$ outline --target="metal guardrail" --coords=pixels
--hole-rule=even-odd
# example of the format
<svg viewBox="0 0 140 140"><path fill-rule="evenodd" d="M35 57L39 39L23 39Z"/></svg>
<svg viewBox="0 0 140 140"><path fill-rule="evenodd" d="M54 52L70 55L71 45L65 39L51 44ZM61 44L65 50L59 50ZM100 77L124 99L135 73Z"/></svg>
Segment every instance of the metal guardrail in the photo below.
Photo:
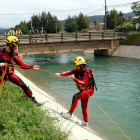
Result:
<svg viewBox="0 0 140 140"><path fill-rule="evenodd" d="M19 38L20 44L27 44L44 43L49 43L62 42L60 43L66 42L77 41L75 42L82 41L86 41L99 40L103 40L118 39L122 39L126 37L126 33L122 32L91 32L87 33L65 33L49 34L38 34L22 35L18 35L17 37ZM6 44L5 43L5 39L9 36L0 36L0 45Z"/></svg>

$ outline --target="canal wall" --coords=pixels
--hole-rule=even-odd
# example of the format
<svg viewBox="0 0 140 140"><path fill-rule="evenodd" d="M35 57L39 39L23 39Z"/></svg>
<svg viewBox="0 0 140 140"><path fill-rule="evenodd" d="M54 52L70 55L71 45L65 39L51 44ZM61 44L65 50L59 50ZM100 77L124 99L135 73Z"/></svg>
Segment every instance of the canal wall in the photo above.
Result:
<svg viewBox="0 0 140 140"><path fill-rule="evenodd" d="M106 49L102 49L98 50L100 49L94 50L94 54L97 55L110 56L112 56L115 51L116 51L120 44L120 41L118 40L112 40L110 46L111 44L110 48ZM104 42L104 44L105 44L105 43Z"/></svg>
<svg viewBox="0 0 140 140"><path fill-rule="evenodd" d="M126 45L120 45L115 51L112 55L112 56L121 57L131 58L136 59L140 59L140 46L136 46Z"/></svg>
<svg viewBox="0 0 140 140"><path fill-rule="evenodd" d="M100 50L96 51L98 50L90 51L84 51L84 53L94 53L96 55L110 56L113 57L111 56L116 57L120 57L129 58L136 59L140 59L140 46L123 45L119 45L118 47L114 47L113 49L104 50Z"/></svg>

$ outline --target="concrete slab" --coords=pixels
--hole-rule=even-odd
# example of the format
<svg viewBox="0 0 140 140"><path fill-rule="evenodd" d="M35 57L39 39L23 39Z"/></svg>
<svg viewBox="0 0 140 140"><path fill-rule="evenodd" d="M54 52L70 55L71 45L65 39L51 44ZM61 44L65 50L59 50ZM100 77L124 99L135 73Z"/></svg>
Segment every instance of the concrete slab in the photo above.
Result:
<svg viewBox="0 0 140 140"><path fill-rule="evenodd" d="M136 46L124 45L120 45L117 49L113 54L112 56L123 57L129 58L140 59L140 46Z"/></svg>

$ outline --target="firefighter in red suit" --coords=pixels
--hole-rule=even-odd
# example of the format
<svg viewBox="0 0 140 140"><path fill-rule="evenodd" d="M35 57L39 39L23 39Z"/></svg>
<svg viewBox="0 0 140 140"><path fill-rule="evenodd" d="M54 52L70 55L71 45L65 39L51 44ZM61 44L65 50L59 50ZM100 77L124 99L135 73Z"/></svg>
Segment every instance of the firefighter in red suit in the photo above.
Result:
<svg viewBox="0 0 140 140"><path fill-rule="evenodd" d="M4 78L4 80L8 80L13 83L22 88L22 89L27 96L28 97L36 104L39 106L42 104L38 103L32 95L32 93L30 89L26 85L18 76L14 74L14 65L13 61L19 66L24 69L28 69L32 68L36 70L38 70L40 66L29 65L25 64L19 59L18 55L15 51L19 45L19 42L17 37L13 36L9 36L6 40L7 45L6 48L2 49L0 49L0 77L2 74L2 69L5 69L5 65L4 62L12 65L7 69L6 74ZM0 82L1 84L1 79Z"/></svg>
<svg viewBox="0 0 140 140"><path fill-rule="evenodd" d="M62 76L66 76L71 75L70 78L71 79L76 83L77 87L79 90L79 92L74 95L73 98L70 110L66 113L61 113L64 118L70 119L72 117L72 113L73 113L77 105L79 99L81 100L81 104L83 116L83 120L82 122L78 122L79 125L84 126L88 126L87 109L88 102L89 96L92 96L94 92L94 89L95 83L92 71L86 66L86 62L84 58L80 56L76 58L74 63L76 67L76 68L73 69L69 71L61 73L56 73L55 75L59 77Z"/></svg>

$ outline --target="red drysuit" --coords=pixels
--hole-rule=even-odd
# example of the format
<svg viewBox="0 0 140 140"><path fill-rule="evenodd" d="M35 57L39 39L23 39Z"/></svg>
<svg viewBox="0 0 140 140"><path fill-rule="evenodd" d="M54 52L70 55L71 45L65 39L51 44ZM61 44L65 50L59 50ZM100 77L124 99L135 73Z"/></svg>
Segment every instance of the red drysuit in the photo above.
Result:
<svg viewBox="0 0 140 140"><path fill-rule="evenodd" d="M86 122L88 121L87 114L87 107L89 96L89 95L92 96L94 92L94 87L93 85L89 85L89 78L91 78L91 72L89 68L85 66L86 67L84 67L80 70L79 71L75 68L70 71L64 72L59 74L62 76L66 76L74 74L75 76L74 81L76 82L77 86L77 88L81 91L77 93L73 96L73 98L70 110L68 111L71 113L73 113L77 105L79 99L81 99L81 104L83 116L83 120Z"/></svg>
<svg viewBox="0 0 140 140"><path fill-rule="evenodd" d="M13 61L19 66L24 69L28 69L33 68L34 65L28 65L23 63L19 58L16 52L12 54L12 53L7 52L5 49L1 49L0 52L0 63L1 63L5 62L9 64L14 65ZM11 69L13 70L8 70L7 68L7 74L6 72L5 80L8 80L13 83L22 88L27 96L30 98L34 98L32 97L32 93L29 88L30 87L27 87L25 83L16 75L14 73L14 68ZM0 68L0 76L2 75L2 71ZM1 84L1 80L0 82Z"/></svg>

